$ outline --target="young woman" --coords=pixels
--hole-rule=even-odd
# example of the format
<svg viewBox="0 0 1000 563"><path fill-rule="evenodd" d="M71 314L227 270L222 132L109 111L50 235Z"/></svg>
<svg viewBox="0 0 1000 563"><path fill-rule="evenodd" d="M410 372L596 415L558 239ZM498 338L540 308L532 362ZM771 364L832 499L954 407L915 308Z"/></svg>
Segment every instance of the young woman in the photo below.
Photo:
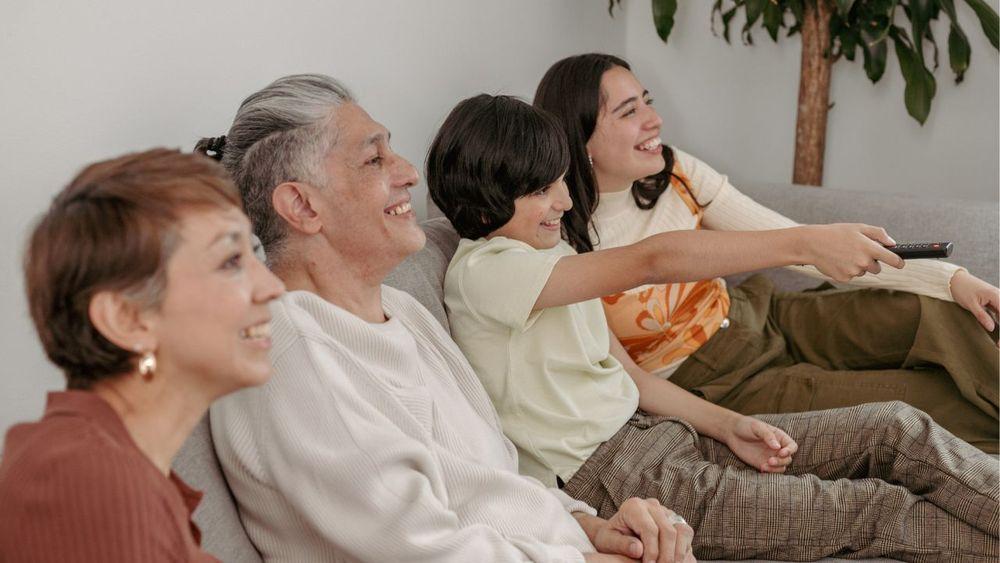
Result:
<svg viewBox="0 0 1000 563"><path fill-rule="evenodd" d="M910 261L903 270L887 269L851 280L851 285L878 289L777 293L766 278L758 276L733 289L718 277L683 283L652 284L603 297L609 325L638 365L711 401L743 413L790 412L852 405L872 401L900 399L925 411L949 430L989 453L998 452L998 351L987 332L995 323L983 308L1000 306L1000 290L945 261ZM662 124L650 97L624 60L604 54L585 54L561 60L550 68L539 85L533 104L556 115L568 136L571 160L565 179L574 203L563 221L565 238L579 253L628 245L656 233L689 230L753 230L789 227L797 224L744 196L708 165L662 142ZM821 278L823 273L808 267L798 270Z"/></svg>
<svg viewBox="0 0 1000 563"><path fill-rule="evenodd" d="M866 557L885 555L914 560L929 552L950 559L988 560L997 555L997 470L995 461L936 425L927 415L898 401L817 412L751 417L714 405L635 365L608 329L599 296L646 282L681 281L713 270L718 274L786 254L789 241L807 247L818 226L752 233L677 232L660 234L622 248L577 254L560 238L560 220L573 206L563 178L570 156L560 125L551 115L509 97L481 95L459 103L444 122L429 151L427 178L431 195L462 237L445 277L444 292L453 336L481 379L500 416L505 434L517 445L521 471L566 492L609 515L631 496L653 498L687 520L694 530L693 555L702 558L811 560L838 553ZM678 546L671 560L690 560L686 544ZM696 252L677 247L695 244Z"/></svg>
<svg viewBox="0 0 1000 563"><path fill-rule="evenodd" d="M283 285L253 255L248 220L242 212L238 193L222 167L203 156L158 149L93 164L80 173L55 199L32 233L25 258L26 284L30 311L45 352L67 377L67 391L50 393L42 419L12 427L6 434L0 476L0 552L8 562L47 561L128 562L143 561L216 561L199 547L200 533L190 518L201 497L170 470L172 458L214 399L243 387L262 384L269 376L269 302L283 292Z"/></svg>

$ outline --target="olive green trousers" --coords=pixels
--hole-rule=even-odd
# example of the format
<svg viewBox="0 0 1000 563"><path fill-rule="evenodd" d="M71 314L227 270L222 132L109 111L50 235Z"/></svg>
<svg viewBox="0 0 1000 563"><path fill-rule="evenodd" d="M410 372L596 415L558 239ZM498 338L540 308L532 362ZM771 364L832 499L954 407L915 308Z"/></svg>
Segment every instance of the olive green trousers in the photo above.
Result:
<svg viewBox="0 0 1000 563"><path fill-rule="evenodd" d="M998 453L998 382L1000 378L1000 350L974 317L956 304L909 293L877 289L823 289L790 293L776 292L768 278L758 275L731 289L730 326L717 332L671 376L670 380L712 402L744 414L800 412L850 406L862 403L901 400L927 413L944 428L987 453Z"/></svg>

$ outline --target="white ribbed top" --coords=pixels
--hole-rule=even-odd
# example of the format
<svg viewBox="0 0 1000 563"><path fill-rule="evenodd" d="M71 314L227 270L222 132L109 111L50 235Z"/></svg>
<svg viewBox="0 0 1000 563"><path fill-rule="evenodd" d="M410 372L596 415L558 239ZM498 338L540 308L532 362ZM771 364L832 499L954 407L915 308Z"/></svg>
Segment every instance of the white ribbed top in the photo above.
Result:
<svg viewBox="0 0 1000 563"><path fill-rule="evenodd" d="M707 229L741 231L766 230L797 226L796 222L759 204L740 192L722 175L700 160L680 150L673 148L678 165L687 178L693 196L704 209L702 227ZM662 195L652 210L641 210L635 204L629 190L600 194L599 205L593 216L593 224L599 234L599 248L611 248L631 244L657 233L695 228L697 222L677 193L671 189ZM868 274L847 283L854 287L876 287L906 291L953 302L949 286L951 278L961 267L938 260L915 260L907 262L902 271L885 265L879 275ZM789 266L794 270L818 279L830 280L812 266Z"/></svg>
<svg viewBox="0 0 1000 563"><path fill-rule="evenodd" d="M503 437L496 413L471 367L434 317L408 294L383 286L383 308L390 321L372 325L308 292L290 292L272 305L273 376L265 386L237 392L216 403L211 410L211 425L216 449L250 538L268 561L583 561L582 553L594 550L570 512L595 512L558 490L545 488L538 481L518 475L515 447Z"/></svg>

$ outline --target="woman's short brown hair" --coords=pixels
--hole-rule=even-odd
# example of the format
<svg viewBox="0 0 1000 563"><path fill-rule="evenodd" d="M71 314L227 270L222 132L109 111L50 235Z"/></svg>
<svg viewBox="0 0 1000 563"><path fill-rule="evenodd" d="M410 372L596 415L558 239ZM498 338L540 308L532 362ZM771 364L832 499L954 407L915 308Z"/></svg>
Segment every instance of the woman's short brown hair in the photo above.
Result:
<svg viewBox="0 0 1000 563"><path fill-rule="evenodd" d="M70 389L87 389L97 380L134 371L138 354L109 342L94 326L88 314L92 296L102 291L121 291L145 308L159 305L166 283L166 265L176 245L178 224L185 209L241 207L238 192L221 165L204 156L165 149L155 149L88 165L55 199L37 224L29 240L24 261L27 296L31 315L48 358L64 371Z"/></svg>

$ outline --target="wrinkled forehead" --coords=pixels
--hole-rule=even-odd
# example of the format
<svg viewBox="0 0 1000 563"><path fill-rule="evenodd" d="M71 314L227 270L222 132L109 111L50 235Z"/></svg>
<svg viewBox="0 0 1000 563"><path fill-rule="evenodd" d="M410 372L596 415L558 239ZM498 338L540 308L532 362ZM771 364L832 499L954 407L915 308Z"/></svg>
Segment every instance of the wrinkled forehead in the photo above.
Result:
<svg viewBox="0 0 1000 563"><path fill-rule="evenodd" d="M359 152L371 145L382 141L387 142L390 134L386 127L372 118L359 104L349 103L336 108L331 122L332 126L330 133L337 136L332 149L349 152Z"/></svg>

